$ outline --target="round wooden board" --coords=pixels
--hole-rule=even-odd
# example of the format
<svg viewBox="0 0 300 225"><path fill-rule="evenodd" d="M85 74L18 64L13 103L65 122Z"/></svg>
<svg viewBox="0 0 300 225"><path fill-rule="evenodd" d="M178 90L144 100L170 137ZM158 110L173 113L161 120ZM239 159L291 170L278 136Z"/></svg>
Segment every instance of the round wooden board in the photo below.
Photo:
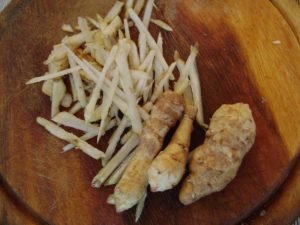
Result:
<svg viewBox="0 0 300 225"><path fill-rule="evenodd" d="M295 167L293 169L288 178L272 198L264 205L262 209L259 209L243 222L239 223L242 225L290 225L294 222L296 217L300 215L300 183L298 182L300 177L300 161L298 160ZM33 214L32 210L27 208L28 206L19 201L11 191L5 184L1 183L0 188L0 224L11 225L18 225L22 224L31 225L42 225L46 224L37 214Z"/></svg>
<svg viewBox="0 0 300 225"><path fill-rule="evenodd" d="M257 124L257 138L254 147L246 157L236 179L224 190L201 200L191 206L183 207L178 201L178 188L165 193L149 195L140 224L235 224L264 202L277 188L285 178L298 155L300 135L300 91L299 62L300 48L293 33L285 21L268 1L253 2L249 0L239 1L217 1L174 0L170 1L158 1L159 10L155 15L168 21L174 27L175 33L163 33L167 58L170 63L175 46L186 58L191 44L198 41L201 52L201 56L198 64L201 75L206 121L221 104L242 101L250 104ZM41 63L48 55L53 45L63 37L60 27L62 23L74 23L77 16L94 15L98 12L105 13L112 3L108 1L81 1L77 0L61 1L40 0L42 1L16 1L6 11L1 21L0 40L0 99L0 134L2 147L0 158L0 173L21 201L25 203L36 214L51 224L134 224L134 210L121 214L116 214L114 208L105 203L108 195L112 192L112 188L94 189L90 188L90 181L99 169L99 164L76 151L63 155L59 152L64 143L52 137L35 123L35 118L40 115L49 117L49 100L40 93L40 86L25 86L24 82L32 76L42 74L46 69ZM193 146L200 143L202 138L198 129L193 137ZM273 40L281 40L281 45L273 45ZM101 143L103 149L106 143Z"/></svg>

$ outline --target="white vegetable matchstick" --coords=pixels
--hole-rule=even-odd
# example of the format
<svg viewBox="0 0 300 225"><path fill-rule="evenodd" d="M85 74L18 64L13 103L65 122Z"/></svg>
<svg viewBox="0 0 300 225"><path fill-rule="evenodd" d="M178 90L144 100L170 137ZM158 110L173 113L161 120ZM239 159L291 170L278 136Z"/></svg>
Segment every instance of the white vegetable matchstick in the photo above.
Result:
<svg viewBox="0 0 300 225"><path fill-rule="evenodd" d="M131 129L128 131L127 130L127 134L126 132L122 137L120 141L120 144L123 145L127 142L132 135L133 133Z"/></svg>
<svg viewBox="0 0 300 225"><path fill-rule="evenodd" d="M144 102L148 102L148 101L152 95L152 89L154 82L153 80L145 89L143 93L143 100Z"/></svg>
<svg viewBox="0 0 300 225"><path fill-rule="evenodd" d="M134 7L134 11L135 11L138 16L144 6L145 0L137 0L135 6Z"/></svg>
<svg viewBox="0 0 300 225"><path fill-rule="evenodd" d="M155 57L154 61L154 65L155 81L155 86L157 86L159 82L160 78L161 80L161 75L163 74L164 70L160 61L157 57ZM159 33L157 41L157 44L161 52L163 53L163 39L161 33Z"/></svg>
<svg viewBox="0 0 300 225"><path fill-rule="evenodd" d="M145 193L141 199L138 203L136 209L135 218L135 222L137 223L143 211L144 205L145 205L145 201L147 197L147 192L145 192Z"/></svg>
<svg viewBox="0 0 300 225"><path fill-rule="evenodd" d="M78 102L74 104L72 108L68 111L70 114L75 114L81 110L79 109L82 109L80 102Z"/></svg>
<svg viewBox="0 0 300 225"><path fill-rule="evenodd" d="M118 69L121 75L121 86L122 86L126 96L128 103L128 116L132 124L133 131L139 134L142 130L142 124L140 116L137 107L137 101L136 97L131 91L133 87L132 81L129 69L127 58L129 52L127 50L127 44L123 43L121 43L119 51L116 58L116 61Z"/></svg>
<svg viewBox="0 0 300 225"><path fill-rule="evenodd" d="M86 94L85 93L82 80L80 75L78 71L74 71L73 73L72 71L72 75L78 99L83 109L86 106L87 102ZM72 67L76 67L76 64L74 60L71 56L72 55L68 54L68 58L71 69Z"/></svg>
<svg viewBox="0 0 300 225"><path fill-rule="evenodd" d="M48 57L49 58L45 61L44 62L45 65L50 65L48 64L64 60L66 56L66 52L65 51L59 43L58 45L54 45L53 49Z"/></svg>
<svg viewBox="0 0 300 225"><path fill-rule="evenodd" d="M132 76L133 79L136 80L143 80L147 79L145 80L149 80L152 78L150 77L149 77L147 73L143 71L137 70L130 70L130 72Z"/></svg>
<svg viewBox="0 0 300 225"><path fill-rule="evenodd" d="M104 93L105 97L103 97L102 107L101 114L101 121L99 130L98 132L97 141L98 143L100 139L103 134L104 130L104 121L105 121L108 114L108 112L111 106L113 101L113 97L115 94L116 89L119 82L119 73L116 69L113 77L112 84L110 91L108 92L110 93L105 94Z"/></svg>
<svg viewBox="0 0 300 225"><path fill-rule="evenodd" d="M125 37L125 36L121 29L119 29L118 32L118 36L119 40L122 39L126 38Z"/></svg>
<svg viewBox="0 0 300 225"><path fill-rule="evenodd" d="M92 186L96 188L100 188L100 187L106 180L111 174L120 164L132 151L138 144L139 142L139 137L135 134L133 134L126 144L123 146L122 147L118 152L99 172L94 178L92 182Z"/></svg>
<svg viewBox="0 0 300 225"><path fill-rule="evenodd" d="M105 29L103 32L105 36L106 35L111 36L119 30L122 26L122 21L119 16L118 16L114 18L111 22ZM109 40L108 38L107 40Z"/></svg>
<svg viewBox="0 0 300 225"><path fill-rule="evenodd" d="M178 80L175 84L174 88L176 92L181 93L183 93L186 88L187 87L189 83L189 79L188 78L189 72L194 63L198 53L198 51L196 47L192 46L191 48L191 52L188 58L181 74Z"/></svg>
<svg viewBox="0 0 300 225"><path fill-rule="evenodd" d="M149 45L152 49L156 50L156 55L157 57L160 61L165 71L168 69L168 65L165 59L156 42L141 20L135 12L131 9L128 10L128 11L131 18L135 24L138 29L140 33L145 33L147 38L147 41Z"/></svg>
<svg viewBox="0 0 300 225"><path fill-rule="evenodd" d="M69 108L71 105L73 101L72 96L72 95L68 93L67 92L61 102L61 106L66 107L64 108Z"/></svg>
<svg viewBox="0 0 300 225"><path fill-rule="evenodd" d="M197 67L196 61L195 60L190 70L189 76L191 81L191 87L193 95L194 104L197 109L196 119L199 125L204 126L208 126L204 124L203 107L202 96L201 89L201 85L200 78Z"/></svg>
<svg viewBox="0 0 300 225"><path fill-rule="evenodd" d="M90 72L90 70L78 56L76 56L74 52L68 47L64 44L62 44L62 45L68 53L78 65L79 67L80 65L80 69L84 70L84 71L89 77L89 78L95 82L97 82L97 78L91 70Z"/></svg>
<svg viewBox="0 0 300 225"><path fill-rule="evenodd" d="M84 35L85 40L87 43L92 41L92 35L86 19L81 17L78 17L78 25L81 31Z"/></svg>
<svg viewBox="0 0 300 225"><path fill-rule="evenodd" d="M101 29L101 26L99 22L94 19L90 17L87 17L88 22L89 22L98 29Z"/></svg>
<svg viewBox="0 0 300 225"><path fill-rule="evenodd" d="M143 22L146 28L148 29L150 22L151 17L154 3L154 0L148 0L146 5L143 18Z"/></svg>
<svg viewBox="0 0 300 225"><path fill-rule="evenodd" d="M139 52L140 62L143 62L144 61L147 54L149 50L148 45L147 47L147 43L146 34L144 32L140 32L138 39Z"/></svg>
<svg viewBox="0 0 300 225"><path fill-rule="evenodd" d="M91 133L87 133L80 137L80 139L85 140L83 141L87 141L91 139L92 139L98 135L94 132L89 132ZM111 129L117 125L116 121L117 120L114 119L110 120L107 124L106 122L105 129L107 131ZM69 144L63 147L63 153L68 151L74 148L75 146L73 144Z"/></svg>
<svg viewBox="0 0 300 225"><path fill-rule="evenodd" d="M74 32L74 30L70 24L63 24L62 26L62 30L66 32L70 32L70 33Z"/></svg>
<svg viewBox="0 0 300 225"><path fill-rule="evenodd" d="M125 37L130 40L131 40L130 30L129 29L128 21L125 17L124 22Z"/></svg>
<svg viewBox="0 0 300 225"><path fill-rule="evenodd" d="M165 74L159 83L155 89L153 94L151 98L151 101L152 103L155 102L158 97L162 94L163 90L163 88L166 82L168 82L170 78L172 75L172 73L176 66L176 62L173 62L166 73Z"/></svg>
<svg viewBox="0 0 300 225"><path fill-rule="evenodd" d="M55 79L57 80L53 80L52 90L51 103L51 117L54 117L58 112L59 114L60 109L59 107L64 96L66 92L66 87L62 79ZM49 70L50 73L57 72L57 66L53 63L48 64Z"/></svg>
<svg viewBox="0 0 300 225"><path fill-rule="evenodd" d="M59 106L60 106L63 99L65 95L66 91L66 87L62 79L58 79L60 80L54 80L53 85L51 103L52 101L51 108L51 117L55 116L60 111Z"/></svg>
<svg viewBox="0 0 300 225"><path fill-rule="evenodd" d="M152 65L156 52L155 54L155 50L151 50L145 58L142 64L139 66L139 70L145 71L148 67L148 66Z"/></svg>
<svg viewBox="0 0 300 225"><path fill-rule="evenodd" d="M136 152L136 150L131 153L130 154L120 165L112 174L107 180L104 185L106 186L115 185L120 179L129 163L131 159L134 155Z"/></svg>
<svg viewBox="0 0 300 225"><path fill-rule="evenodd" d="M151 22L161 28L165 30L166 31L172 32L173 31L172 26L171 28L168 24L161 20L155 19L151 19Z"/></svg>
<svg viewBox="0 0 300 225"><path fill-rule="evenodd" d="M105 22L108 23L109 23L119 15L124 5L124 3L120 1L116 1L112 8L109 11L106 15L104 19Z"/></svg>
<svg viewBox="0 0 300 225"><path fill-rule="evenodd" d="M108 161L109 161L111 157L114 153L118 143L121 137L121 136L125 130L128 125L128 121L126 117L124 116L121 121L119 125L111 137L109 141L109 144L106 150L106 156L103 160L102 158L102 165L105 166Z"/></svg>
<svg viewBox="0 0 300 225"><path fill-rule="evenodd" d="M52 96L53 80L47 80L43 82L42 88L42 92L46 95L50 97Z"/></svg>
<svg viewBox="0 0 300 225"><path fill-rule="evenodd" d="M138 108L141 116L143 120L143 121L147 121L148 120L150 116L145 109L142 108L144 107L139 106Z"/></svg>
<svg viewBox="0 0 300 225"><path fill-rule="evenodd" d="M39 77L35 77L26 82L26 84L32 84L37 83L43 81L50 80L62 77L63 76L67 75L75 71L79 71L81 68L78 66L68 69L57 72L52 73L44 75Z"/></svg>
<svg viewBox="0 0 300 225"><path fill-rule="evenodd" d="M85 60L83 60L83 63L93 72L96 77L100 77L101 76L101 72L99 71L88 62ZM116 93L121 99L125 99L124 95L126 94L118 87L116 89ZM112 84L112 80L111 82L106 76L104 79L104 85L105 85L110 88L111 88ZM108 75L112 75L110 70L109 72L108 70ZM108 56L107 57L108 59Z"/></svg>
<svg viewBox="0 0 300 225"><path fill-rule="evenodd" d="M114 195L113 194L109 195L109 196L107 200L107 203L111 205L114 205L115 204Z"/></svg>
<svg viewBox="0 0 300 225"><path fill-rule="evenodd" d="M37 121L37 122L52 134L57 137L70 143L71 143L80 149L85 153L91 157L98 160L99 159L105 157L105 154L101 151L92 146L86 142L82 140L75 135L66 131L53 123L43 118L39 117L38 116Z"/></svg>
<svg viewBox="0 0 300 225"><path fill-rule="evenodd" d="M66 36L66 37L62 39L62 43L73 49L75 49L82 45L85 41L85 36L82 32L71 36ZM63 49L61 44L57 45L63 50L65 49Z"/></svg>
<svg viewBox="0 0 300 225"><path fill-rule="evenodd" d="M69 75L68 75L71 87L72 97L72 99L74 102L78 100L76 87L75 86L74 80L71 74Z"/></svg>
<svg viewBox="0 0 300 225"><path fill-rule="evenodd" d="M80 137L81 140L86 141L87 141L97 136L97 134L93 132L89 133L87 133ZM71 150L75 147L76 147L76 146L72 144L69 144L63 147L63 153L64 153Z"/></svg>
<svg viewBox="0 0 300 225"><path fill-rule="evenodd" d="M116 90L116 95L113 96L113 101L118 107L122 112L125 116L126 115L128 114L128 107L127 103L121 98L125 98L125 94L118 88ZM101 72L92 67L88 62L84 61L83 62L88 69L91 70L90 75L91 76L99 77L101 76ZM102 87L102 91L108 94L112 84L108 79L104 79L104 82Z"/></svg>
<svg viewBox="0 0 300 225"><path fill-rule="evenodd" d="M85 109L84 116L86 121L89 121L95 109L96 103L100 96L100 93L104 79L106 75L116 56L117 50L118 52L118 47L116 46L115 45L112 49L108 58L101 73L101 75L97 80L96 87L95 87L91 96L90 100Z"/></svg>
<svg viewBox="0 0 300 225"><path fill-rule="evenodd" d="M132 8L133 4L134 4L134 0L127 0L126 3L126 7L125 18L129 17L128 16L128 9Z"/></svg>
<svg viewBox="0 0 300 225"><path fill-rule="evenodd" d="M138 80L137 78L135 87L136 91L135 91L137 95L140 95L144 93L145 91L146 88L147 90L147 83L148 79L140 79Z"/></svg>
<svg viewBox="0 0 300 225"><path fill-rule="evenodd" d="M86 123L85 121L78 118L72 114L71 114L67 112L61 112L55 116L52 120L53 121L61 125L63 125L69 127L86 132L96 134L97 136L99 128L99 127L89 123Z"/></svg>
<svg viewBox="0 0 300 225"><path fill-rule="evenodd" d="M132 41L131 42L130 41L131 45L131 46L129 54L129 63L132 69L138 69L138 68L140 64L140 59L138 51L136 44Z"/></svg>
<svg viewBox="0 0 300 225"><path fill-rule="evenodd" d="M127 116L128 114L128 104L126 102L116 95L114 95L113 100L114 104L118 107L123 114ZM104 92L108 93L110 89L110 86L107 86L104 82L102 89Z"/></svg>

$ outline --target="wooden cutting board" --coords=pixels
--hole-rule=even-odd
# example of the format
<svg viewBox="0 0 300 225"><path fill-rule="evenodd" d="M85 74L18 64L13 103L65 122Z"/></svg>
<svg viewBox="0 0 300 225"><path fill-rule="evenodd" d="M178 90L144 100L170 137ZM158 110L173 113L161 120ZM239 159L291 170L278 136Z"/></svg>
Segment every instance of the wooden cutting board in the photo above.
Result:
<svg viewBox="0 0 300 225"><path fill-rule="evenodd" d="M150 194L140 224L234 224L246 216L265 201L277 188L285 178L298 155L300 135L300 83L299 70L300 48L293 33L286 22L268 1L251 2L247 0L241 1L211 1L179 0L177 1L158 1L159 11L155 12L156 16L166 19L176 30L172 34L164 33L166 54L170 62L175 47L186 57L189 45L195 42L199 42L201 53L198 64L201 75L206 121L221 104L242 101L250 104L257 124L257 137L255 145L245 159L236 179L223 191L210 196L184 208L178 201L178 189L160 194ZM37 215L47 222L53 224L134 224L134 210L119 215L114 212L114 208L105 203L107 196L112 192L112 188L97 190L90 188L90 181L99 169L99 164L76 151L63 155L59 152L64 143L52 137L34 122L37 115L48 117L50 109L48 100L40 92L40 86L25 86L24 82L34 75L38 75L45 71L42 62L47 56L53 44L57 43L63 36L60 27L62 23L73 23L77 16L93 15L97 12L105 13L112 3L108 1L52 1L48 0L34 1L14 1L1 20L0 41L0 99L0 134L2 147L0 158L0 170L2 176L20 200L24 203ZM194 146L200 143L203 138L200 131L196 129L193 139ZM273 45L274 40L281 40L281 45ZM102 143L98 146L104 148L106 143Z"/></svg>

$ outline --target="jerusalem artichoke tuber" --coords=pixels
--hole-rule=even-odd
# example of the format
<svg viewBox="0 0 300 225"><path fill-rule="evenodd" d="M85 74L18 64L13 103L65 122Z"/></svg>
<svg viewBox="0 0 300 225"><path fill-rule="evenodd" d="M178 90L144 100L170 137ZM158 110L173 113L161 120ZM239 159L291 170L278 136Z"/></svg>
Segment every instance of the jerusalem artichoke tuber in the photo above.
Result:
<svg viewBox="0 0 300 225"><path fill-rule="evenodd" d="M152 192L163 191L170 189L177 185L181 179L184 174L190 143L191 134L193 129L193 122L197 111L195 107L191 105L187 105L186 107L184 116L171 141L164 151L163 151L155 158L150 167L148 173L150 187Z"/></svg>
<svg viewBox="0 0 300 225"><path fill-rule="evenodd" d="M256 127L250 108L247 104L238 103L231 105L223 105L215 112L211 120L204 144L200 146L193 151L190 163L190 174L185 180L180 192L179 197L180 201L185 205L190 204L203 197L210 194L221 190L235 177L238 170L245 155L250 149L253 144L255 139Z"/></svg>
<svg viewBox="0 0 300 225"><path fill-rule="evenodd" d="M150 118L146 123L141 134L140 141L137 152L130 162L121 179L115 187L114 195L116 208L119 213L130 208L137 204L144 194L148 184L148 178L147 173L153 159L161 148L163 143L163 139L170 128L174 126L181 117L184 109L184 105L182 96L174 92L168 91L163 94L157 101L153 108Z"/></svg>

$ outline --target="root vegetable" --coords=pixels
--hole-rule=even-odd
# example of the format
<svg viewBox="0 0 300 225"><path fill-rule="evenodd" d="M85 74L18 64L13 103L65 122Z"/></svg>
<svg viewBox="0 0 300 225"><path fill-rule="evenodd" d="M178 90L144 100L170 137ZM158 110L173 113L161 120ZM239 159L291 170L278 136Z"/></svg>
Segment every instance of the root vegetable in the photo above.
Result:
<svg viewBox="0 0 300 225"><path fill-rule="evenodd" d="M150 118L146 123L141 134L140 141L137 151L127 168L121 179L116 186L114 191L115 203L117 211L121 212L130 208L137 204L144 194L148 183L147 171L150 166L152 161L162 146L164 137L171 127L172 127L176 124L177 120L181 118L184 108L183 97L174 92L165 92L157 101L153 108Z"/></svg>
<svg viewBox="0 0 300 225"><path fill-rule="evenodd" d="M180 191L179 200L185 205L191 204L199 199L212 193L222 190L235 177L245 155L251 148L255 140L256 126L250 109L247 104L238 103L233 105L223 105L215 112L211 120L204 144L194 150L192 156L190 163L190 175L186 178Z"/></svg>
<svg viewBox="0 0 300 225"><path fill-rule="evenodd" d="M191 133L193 129L193 122L197 111L195 107L191 105L187 105L186 107L184 116L171 141L164 151L160 152L160 154L155 158L150 167L148 171L149 182L152 192L164 191L172 188L177 185L180 181L184 174L189 150L190 143Z"/></svg>

